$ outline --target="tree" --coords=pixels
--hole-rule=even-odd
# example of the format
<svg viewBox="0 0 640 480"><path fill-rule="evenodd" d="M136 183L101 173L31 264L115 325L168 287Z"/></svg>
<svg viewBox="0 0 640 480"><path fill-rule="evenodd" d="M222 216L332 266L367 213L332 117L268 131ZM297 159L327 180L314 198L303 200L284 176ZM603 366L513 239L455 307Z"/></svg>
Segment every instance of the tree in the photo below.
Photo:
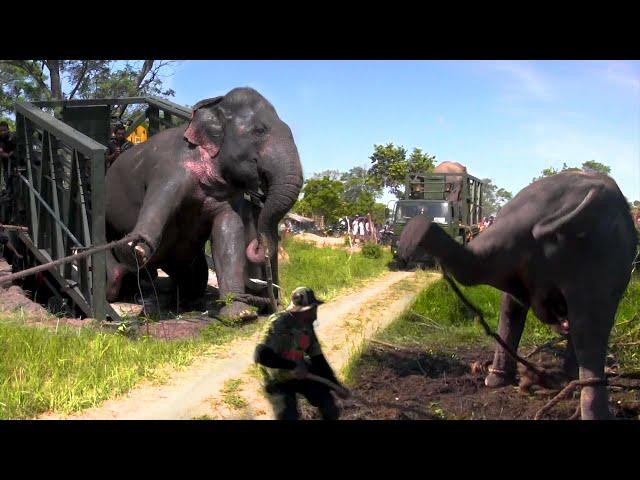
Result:
<svg viewBox="0 0 640 480"><path fill-rule="evenodd" d="M415 148L408 159L406 149L401 146L395 146L392 142L385 145L374 145L374 152L370 157L372 165L368 172L372 180L380 189L387 188L398 198L404 197L404 189L407 178L409 175L431 171L434 167L435 156L431 156L422 152L420 148Z"/></svg>
<svg viewBox="0 0 640 480"><path fill-rule="evenodd" d="M344 193L343 197L344 201L348 203L357 202L363 194L370 194L374 199L382 194L382 189L371 177L366 169L362 167L355 167L350 170L341 174L340 179L344 185Z"/></svg>
<svg viewBox="0 0 640 480"><path fill-rule="evenodd" d="M156 95L166 97L172 96L176 93L171 89L163 89L163 73L172 62L162 60L126 61L122 66L113 60L0 60L0 114L13 113L13 105L16 100L36 101L41 100L79 99L147 95ZM117 108L118 114L122 115L127 108Z"/></svg>
<svg viewBox="0 0 640 480"><path fill-rule="evenodd" d="M551 167L544 169L541 176L533 178L532 183L546 177L553 175L562 171L575 171L596 172L608 175L610 174L611 168L608 166L599 162L592 160L583 163L581 168L573 167L568 167L566 163L563 162L563 166L561 170L556 170L555 168Z"/></svg>
<svg viewBox="0 0 640 480"><path fill-rule="evenodd" d="M342 175L344 173L338 170L324 170L326 171L316 172L309 178L318 180L322 179L326 177L330 179L335 181L340 180Z"/></svg>
<svg viewBox="0 0 640 480"><path fill-rule="evenodd" d="M512 199L512 193L502 188L498 188L491 179L486 178L482 180L484 185L483 190L483 215L487 216L494 215L499 212L503 205Z"/></svg>
<svg viewBox="0 0 640 480"><path fill-rule="evenodd" d="M612 169L608 166L593 160L582 163L582 169L585 171L592 171L604 174L609 175Z"/></svg>
<svg viewBox="0 0 640 480"><path fill-rule="evenodd" d="M324 216L325 224L335 223L340 217L344 215L344 204L342 197L344 190L343 183L337 180L333 180L328 176L321 179L316 179L312 178L307 180L302 190L303 198L296 203L295 207L297 212L307 216L314 215L320 215Z"/></svg>

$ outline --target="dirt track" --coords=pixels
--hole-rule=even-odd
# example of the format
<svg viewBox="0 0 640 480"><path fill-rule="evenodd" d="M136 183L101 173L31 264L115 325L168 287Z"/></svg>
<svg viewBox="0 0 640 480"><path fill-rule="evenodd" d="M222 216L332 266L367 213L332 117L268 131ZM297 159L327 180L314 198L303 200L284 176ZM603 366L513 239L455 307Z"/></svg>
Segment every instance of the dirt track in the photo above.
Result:
<svg viewBox="0 0 640 480"><path fill-rule="evenodd" d="M210 355L197 359L191 367L182 371L170 372L170 381L164 385L144 384L132 390L129 394L106 402L100 406L66 417L49 414L38 417L46 419L188 419L201 417L221 419L230 418L271 418L271 411L260 393L258 379L252 372L252 356L257 338L257 334L249 338L237 340L217 349ZM319 311L319 318L316 324L316 331L329 361L337 372L344 366L354 348L358 347L378 329L393 320L410 302L415 295L425 284L425 274L418 275L412 272L391 272L373 280L363 287L344 294L323 306ZM229 394L223 391L229 380L233 380L241 386L232 394L246 407L239 407L229 400ZM435 279L438 275L429 275L428 279Z"/></svg>

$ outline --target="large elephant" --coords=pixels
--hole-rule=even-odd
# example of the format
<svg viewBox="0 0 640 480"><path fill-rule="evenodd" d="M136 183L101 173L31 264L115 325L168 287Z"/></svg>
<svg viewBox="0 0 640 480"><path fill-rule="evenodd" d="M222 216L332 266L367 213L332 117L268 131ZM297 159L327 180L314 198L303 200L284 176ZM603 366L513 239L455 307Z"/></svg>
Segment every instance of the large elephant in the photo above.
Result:
<svg viewBox="0 0 640 480"><path fill-rule="evenodd" d="M636 251L636 235L626 200L614 181L605 175L579 172L562 172L533 183L524 189L499 212L492 227L464 247L458 244L437 225L431 223L423 216L416 217L405 227L399 243L399 255L408 259L419 244L435 257L463 285L487 284L503 291L499 322L499 335L512 349L517 350L528 311L530 307L538 318L568 336L568 360L565 366L575 377L579 366L579 379L604 378L604 366L608 341L618 304L630 279L631 267ZM607 390L602 384L582 388L581 407L582 419L600 419L609 417ZM498 345L486 383L487 387L499 387L514 383L516 375L516 362Z"/></svg>
<svg viewBox="0 0 640 480"><path fill-rule="evenodd" d="M297 199L302 185L302 170L297 149L289 126L279 118L273 106L254 89L237 88L222 96L201 101L194 106L189 125L165 130L122 154L108 171L106 178L106 215L108 240L114 240L131 233L139 235L142 239L133 250L125 246L108 253L108 300L113 301L118 297L123 278L144 264L151 271L161 268L177 283L181 300L200 299L206 288L208 271L204 250L205 243L210 237L221 297L236 296L236 300L224 307L219 314L234 318L253 316L246 301L240 301L247 292L248 278L263 278L264 245L261 239L265 238L271 253L274 282L278 282L277 253L277 224ZM257 209L244 199L244 192L255 192L264 191L262 210Z"/></svg>

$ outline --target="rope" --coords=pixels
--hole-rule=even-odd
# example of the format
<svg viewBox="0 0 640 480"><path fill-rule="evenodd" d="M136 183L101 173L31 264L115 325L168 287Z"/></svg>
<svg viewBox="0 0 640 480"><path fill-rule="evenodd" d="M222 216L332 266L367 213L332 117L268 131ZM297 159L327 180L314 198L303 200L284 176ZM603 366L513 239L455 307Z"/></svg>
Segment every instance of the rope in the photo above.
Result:
<svg viewBox="0 0 640 480"><path fill-rule="evenodd" d="M589 378L591 379L578 380L574 380L565 386L561 391L539 410L535 413L534 420L538 420L552 408L576 389L579 387L595 385L606 385L607 383L606 379L596 378ZM572 419L578 416L574 414L569 418Z"/></svg>
<svg viewBox="0 0 640 480"><path fill-rule="evenodd" d="M306 378L313 381L321 383L330 388L338 392L346 394L357 402L367 407L381 406L405 412L409 412L418 414L430 419L437 419L439 418L422 409L414 407L400 406L391 402L377 401L379 402L372 402L359 395L355 394L350 390L339 385L323 377L308 373Z"/></svg>
<svg viewBox="0 0 640 480"><path fill-rule="evenodd" d="M541 378L545 377L545 373L535 365L518 355L509 345L504 342L500 336L491 330L491 329L484 319L482 312L469 301L459 289L444 267L442 267L443 276L463 303L475 313L486 334L491 337L513 358L518 362L524 365L528 369L533 372Z"/></svg>
<svg viewBox="0 0 640 480"><path fill-rule="evenodd" d="M139 235L129 235L119 240L103 245L90 248L80 253L78 253L36 266L26 270L5 276L0 277L0 283L5 283L29 276L39 272L50 270L58 266L78 260L92 255L99 252L108 250L117 246L142 239Z"/></svg>

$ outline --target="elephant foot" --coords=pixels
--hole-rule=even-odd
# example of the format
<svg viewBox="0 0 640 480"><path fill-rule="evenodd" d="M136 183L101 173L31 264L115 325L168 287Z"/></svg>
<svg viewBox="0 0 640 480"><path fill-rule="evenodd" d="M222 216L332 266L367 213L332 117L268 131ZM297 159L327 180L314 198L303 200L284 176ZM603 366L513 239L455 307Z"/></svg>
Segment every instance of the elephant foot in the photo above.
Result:
<svg viewBox="0 0 640 480"><path fill-rule="evenodd" d="M257 319L258 315L257 314L256 308L245 303L237 301L223 307L216 316L224 320L236 323L241 323Z"/></svg>
<svg viewBox="0 0 640 480"><path fill-rule="evenodd" d="M145 265L149 259L151 255L151 247L143 241L138 242L129 242L128 246L132 248L134 253L138 268Z"/></svg>
<svg viewBox="0 0 640 480"><path fill-rule="evenodd" d="M515 385L517 384L515 372L505 371L490 367L488 376L485 379L485 385L489 388L501 388L506 386Z"/></svg>
<svg viewBox="0 0 640 480"><path fill-rule="evenodd" d="M161 313L159 305L155 298L152 296L140 297L139 295L135 295L135 301L136 303L143 306L143 310L139 314L148 317L158 317Z"/></svg>

